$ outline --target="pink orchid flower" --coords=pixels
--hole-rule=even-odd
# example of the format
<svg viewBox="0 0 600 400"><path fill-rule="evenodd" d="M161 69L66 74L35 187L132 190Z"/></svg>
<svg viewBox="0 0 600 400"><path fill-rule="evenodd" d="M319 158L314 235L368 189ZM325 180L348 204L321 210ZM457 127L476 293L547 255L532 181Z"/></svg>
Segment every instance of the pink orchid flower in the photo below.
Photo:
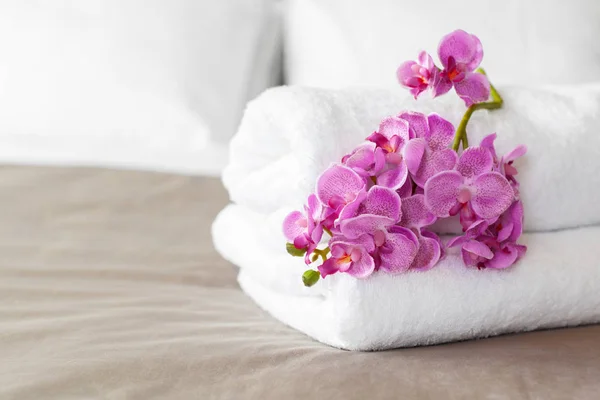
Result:
<svg viewBox="0 0 600 400"><path fill-rule="evenodd" d="M490 227L486 221L480 220L470 226L467 230L464 235L453 239L448 242L448 247L461 246L461 255L466 266L475 266L480 269L486 268L503 269L510 267L525 254L527 247L516 243L516 239L521 235L518 227L510 231L515 234L507 237L503 241L499 234L502 230L495 227ZM517 218L521 221L512 220L513 226L522 226L522 212L519 216L519 206L511 211L510 219Z"/></svg>
<svg viewBox="0 0 600 400"><path fill-rule="evenodd" d="M408 88L415 99L423 92L428 89L432 89L432 96L436 97L447 92L452 86L447 79L442 79L441 72L439 68L435 65L431 56L427 53L423 51L419 54L417 62L413 61L407 61L400 65L397 71L397 76L399 83Z"/></svg>
<svg viewBox="0 0 600 400"><path fill-rule="evenodd" d="M320 218L322 217L323 209L321 204L315 195L311 194L308 198L307 205L304 206L304 213L299 211L294 211L287 215L283 223L283 231L284 235L288 241L294 244L297 249L306 249L305 260L309 264L310 255L316 248L322 237L323 233L323 227Z"/></svg>
<svg viewBox="0 0 600 400"><path fill-rule="evenodd" d="M396 190L400 188L406 181L408 174L407 164L404 160L404 153L405 147L410 138L409 131L408 122L398 117L388 117L383 120L380 125L378 131L370 135L367 140L375 144L375 152L383 152L386 163L386 168L382 169L374 176L378 185L390 188Z"/></svg>
<svg viewBox="0 0 600 400"><path fill-rule="evenodd" d="M367 235L372 238L375 246L374 256L376 267L392 273L402 272L409 269L417 253L418 247L418 240L415 234L409 229L395 225L401 220L401 200L397 193L387 187L374 186L369 191L366 199L359 209L358 216L342 221L340 230L342 235L352 241Z"/></svg>
<svg viewBox="0 0 600 400"><path fill-rule="evenodd" d="M420 53L417 61L408 61L401 64L397 71L398 82L409 89L411 93L416 98L427 89L431 89L433 98L447 93L453 87L459 96L467 106L487 100L490 94L490 85L486 76L475 71L482 61L483 53L481 42L477 37L462 30L456 30L443 37L438 46L438 55L444 70L439 69L434 63L431 56L425 52Z"/></svg>
<svg viewBox="0 0 600 400"><path fill-rule="evenodd" d="M336 226L342 220L354 216L358 208L362 201L366 196L366 184L365 179L346 166L332 165L320 175L317 181L316 192L316 196L321 203L326 207L326 218L332 221L332 226Z"/></svg>
<svg viewBox="0 0 600 400"><path fill-rule="evenodd" d="M513 190L507 179L498 172L492 172L493 160L489 151L481 147L469 147L461 155L455 170L440 172L428 180L424 189L425 201L429 209L438 217L447 217L461 212L461 218L465 230L473 223L472 213L481 219L489 220L499 217L511 205L515 198ZM466 219L469 223L464 223Z"/></svg>
<svg viewBox="0 0 600 400"><path fill-rule="evenodd" d="M458 159L456 152L449 148L454 136L454 127L451 123L435 113L426 116L423 114L415 112L404 112L398 117L408 122L409 130L411 139L407 144L404 150L407 167L414 182L420 187L424 187L426 181L438 172L449 170L454 168Z"/></svg>
<svg viewBox="0 0 600 400"><path fill-rule="evenodd" d="M370 253L374 251L374 244L372 239L367 235L363 235L348 242L343 238L334 238L330 243L331 257L318 267L321 277L325 278L326 276L334 274L338 272L345 272L357 278L365 278L372 274L375 269L375 263L373 258Z"/></svg>

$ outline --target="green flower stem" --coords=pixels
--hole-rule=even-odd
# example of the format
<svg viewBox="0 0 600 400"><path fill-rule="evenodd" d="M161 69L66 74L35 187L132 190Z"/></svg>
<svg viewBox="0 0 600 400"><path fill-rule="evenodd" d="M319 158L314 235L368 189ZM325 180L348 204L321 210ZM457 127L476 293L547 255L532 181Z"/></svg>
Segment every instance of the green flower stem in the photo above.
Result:
<svg viewBox="0 0 600 400"><path fill-rule="evenodd" d="M323 260L323 262L325 262L330 251L329 247L328 247L324 249L315 249L313 252L315 255L312 260L313 262L317 260L318 256L320 256Z"/></svg>
<svg viewBox="0 0 600 400"><path fill-rule="evenodd" d="M331 237L333 237L333 234L332 233L328 228L324 227L323 226L323 230Z"/></svg>
<svg viewBox="0 0 600 400"><path fill-rule="evenodd" d="M466 129L469 121L473 113L477 110L485 109L492 110L501 108L503 104L503 100L493 85L490 84L490 93L493 101L478 103L474 104L468 107L456 131L452 147L457 152L462 141L463 149L468 148L468 141ZM476 72L486 75L485 71L480 67Z"/></svg>

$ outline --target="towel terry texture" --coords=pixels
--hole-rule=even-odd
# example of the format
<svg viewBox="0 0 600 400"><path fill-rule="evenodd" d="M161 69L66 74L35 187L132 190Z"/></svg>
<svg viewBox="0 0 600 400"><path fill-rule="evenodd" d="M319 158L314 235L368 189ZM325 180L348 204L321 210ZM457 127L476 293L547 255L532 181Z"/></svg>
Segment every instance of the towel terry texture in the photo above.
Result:
<svg viewBox="0 0 600 400"><path fill-rule="evenodd" d="M529 249L524 259L506 271L466 269L453 249L433 270L395 275L377 273L363 281L343 274L328 277L311 288L303 288L300 277L306 267L301 259L290 257L285 250L285 239L281 232L281 221L289 211L300 208L314 188L317 176L330 164L337 161L377 128L381 119L404 110L438 113L457 125L465 111L464 104L453 96L416 101L402 91L363 88L335 90L292 87L271 89L249 104L238 133L231 142L230 161L222 176L233 203L221 212L213 226L213 236L216 248L224 257L240 267L239 281L241 286L260 306L285 323L327 344L352 350L372 350L429 344L543 328L600 322L600 268L596 248L600 236L600 162L600 84L538 88L499 87L506 104L501 110L475 112L469 125L469 142L476 145L483 136L496 131L498 153L503 154L521 143L529 146L527 155L516 162L525 212L525 234L521 240ZM439 231L454 231L454 227L444 226Z"/></svg>

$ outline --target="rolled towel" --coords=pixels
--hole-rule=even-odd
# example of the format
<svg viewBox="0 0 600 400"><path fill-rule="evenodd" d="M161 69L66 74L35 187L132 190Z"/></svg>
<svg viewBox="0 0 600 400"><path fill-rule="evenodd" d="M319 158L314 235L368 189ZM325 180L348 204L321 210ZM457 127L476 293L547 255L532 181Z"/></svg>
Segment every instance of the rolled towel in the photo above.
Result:
<svg viewBox="0 0 600 400"><path fill-rule="evenodd" d="M300 277L305 268L302 261L287 254L280 224L288 211L300 208L315 186L317 176L330 164L337 161L377 128L381 119L407 109L428 113L435 111L456 125L464 113L464 104L448 96L432 101L415 101L403 92L379 89L325 90L302 88L281 88L268 91L249 105L238 133L231 142L230 161L223 178L234 204L222 211L212 228L215 244L221 255L241 267L239 280L242 287L259 305L284 322L325 343L346 349L371 350L434 343L542 328L573 325L600 321L600 264L594 246L600 239L600 227L582 227L600 223L599 191L600 184L600 84L575 87L547 88L500 88L506 104L502 110L475 113L469 125L469 142L476 143L488 133L498 132L497 149L501 155L521 143L529 147L528 155L516 162L526 216L525 229L531 232L552 231L525 234L522 242L530 248L524 259L508 270L480 271L466 268L453 250L431 271L391 275L379 272L364 281L342 274L327 277L312 288L303 288Z"/></svg>

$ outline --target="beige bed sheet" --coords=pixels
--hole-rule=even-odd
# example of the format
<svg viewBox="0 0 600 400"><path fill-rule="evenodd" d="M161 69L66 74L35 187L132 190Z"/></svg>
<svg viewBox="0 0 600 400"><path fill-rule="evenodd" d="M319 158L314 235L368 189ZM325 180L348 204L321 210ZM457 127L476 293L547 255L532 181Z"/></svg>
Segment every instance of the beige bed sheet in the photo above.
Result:
<svg viewBox="0 0 600 400"><path fill-rule="evenodd" d="M0 169L0 398L7 399L392 399L524 398L543 399L600 398L600 326L531 333L437 346L376 353L353 353L326 347L272 319L245 297L236 284L236 268L221 259L212 248L208 225L228 199L220 183L214 179L128 171L76 168L4 167Z"/></svg>

